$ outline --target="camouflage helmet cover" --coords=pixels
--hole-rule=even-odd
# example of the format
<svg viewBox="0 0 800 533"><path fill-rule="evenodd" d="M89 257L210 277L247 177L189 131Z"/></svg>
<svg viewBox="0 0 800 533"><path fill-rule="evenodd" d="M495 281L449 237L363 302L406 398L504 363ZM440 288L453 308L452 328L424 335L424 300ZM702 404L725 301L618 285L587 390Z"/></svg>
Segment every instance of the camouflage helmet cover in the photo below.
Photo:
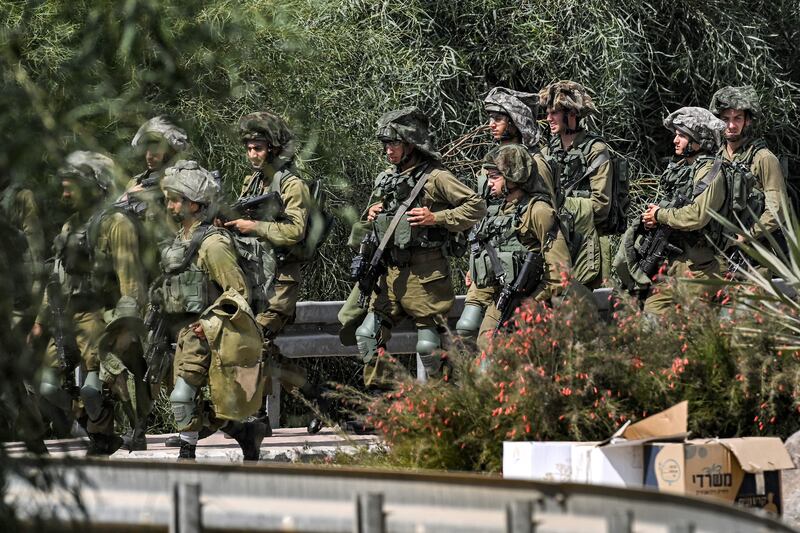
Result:
<svg viewBox="0 0 800 533"><path fill-rule="evenodd" d="M535 164L527 149L523 145L515 144L501 146L493 156L488 157L486 162L483 165L483 169L490 170L496 169L507 181L516 183L522 185L528 182L530 178Z"/></svg>
<svg viewBox="0 0 800 533"><path fill-rule="evenodd" d="M171 122L165 116L156 116L145 122L139 129L131 141L131 146L135 148L141 147L154 140L164 140L168 144L170 148L176 152L182 152L188 149L189 145L186 132Z"/></svg>
<svg viewBox="0 0 800 533"><path fill-rule="evenodd" d="M77 179L81 181L98 187L104 194L108 193L115 183L118 172L115 164L112 159L100 153L88 151L74 151L67 156L65 162L59 169L58 173L59 177Z"/></svg>
<svg viewBox="0 0 800 533"><path fill-rule="evenodd" d="M195 161L181 160L165 170L162 186L166 191L177 193L189 200L204 205L211 205L217 200L220 194L220 187L209 171L203 168Z"/></svg>
<svg viewBox="0 0 800 533"><path fill-rule="evenodd" d="M286 121L278 115L265 111L261 111L244 115L239 122L239 128L242 142L253 141L266 141L270 146L283 148L289 144L293 139L293 135Z"/></svg>
<svg viewBox="0 0 800 533"><path fill-rule="evenodd" d="M664 119L663 123L666 128L674 132L678 131L689 136L691 140L700 144L702 149L709 152L715 151L721 143L725 124L705 108L697 107L684 107L673 112Z"/></svg>
<svg viewBox="0 0 800 533"><path fill-rule="evenodd" d="M539 142L540 132L535 118L538 107L538 95L531 93L517 91L502 87L495 87L488 94L484 100L484 106L487 112L499 112L508 115L521 134L523 144L530 147L534 146Z"/></svg>
<svg viewBox="0 0 800 533"><path fill-rule="evenodd" d="M758 96L754 88L749 85L738 87L728 86L716 91L712 97L709 109L714 115L719 116L727 109L731 109L747 111L754 118L760 117L761 111Z"/></svg>
<svg viewBox="0 0 800 533"><path fill-rule="evenodd" d="M584 86L576 82L567 80L560 81L551 83L539 92L539 106L545 109L549 108L557 110L575 111L579 118L583 118L589 115L598 112L591 97Z"/></svg>
<svg viewBox="0 0 800 533"><path fill-rule="evenodd" d="M429 122L427 116L418 108L413 106L387 112L378 119L376 135L380 141L393 141L400 140L412 145L428 156L436 160L440 160L441 156L434 148L429 129Z"/></svg>

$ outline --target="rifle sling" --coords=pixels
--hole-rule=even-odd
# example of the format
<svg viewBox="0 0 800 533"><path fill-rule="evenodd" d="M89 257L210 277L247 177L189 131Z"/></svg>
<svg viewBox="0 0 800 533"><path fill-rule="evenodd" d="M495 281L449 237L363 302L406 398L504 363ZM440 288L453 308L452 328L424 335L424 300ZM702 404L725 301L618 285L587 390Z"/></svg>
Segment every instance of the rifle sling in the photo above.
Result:
<svg viewBox="0 0 800 533"><path fill-rule="evenodd" d="M428 166L427 164L422 167L422 174L407 198L399 207L391 221L383 237L370 262L371 267L376 267L380 261L387 245L402 218L410 206L420 193L430 174L424 173ZM417 168L416 166L408 170L409 172Z"/></svg>
<svg viewBox="0 0 800 533"><path fill-rule="evenodd" d="M569 196L578 184L595 173L601 165L610 160L609 156L605 151L597 157L581 176L566 184L565 184L563 196L565 198Z"/></svg>
<svg viewBox="0 0 800 533"><path fill-rule="evenodd" d="M193 233L189 247L187 249L182 262L179 266L168 274L176 274L184 271L188 267L190 262L198 251L203 241L209 232L213 231L215 228L208 224L201 224Z"/></svg>
<svg viewBox="0 0 800 533"><path fill-rule="evenodd" d="M699 182L695 186L693 190L693 197L696 198L706 190L714 180L720 172L722 168L723 162L720 158L716 158L712 167L709 173Z"/></svg>
<svg viewBox="0 0 800 533"><path fill-rule="evenodd" d="M486 251L489 258L494 275L495 279L499 281L505 274L504 269L500 261L496 249L491 243L487 242L483 246Z"/></svg>

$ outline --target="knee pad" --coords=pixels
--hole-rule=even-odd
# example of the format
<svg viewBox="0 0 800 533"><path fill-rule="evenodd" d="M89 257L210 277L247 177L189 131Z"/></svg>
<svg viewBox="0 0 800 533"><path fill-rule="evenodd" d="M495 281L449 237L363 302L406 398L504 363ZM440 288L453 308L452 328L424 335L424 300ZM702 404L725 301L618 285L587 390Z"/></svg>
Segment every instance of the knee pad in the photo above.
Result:
<svg viewBox="0 0 800 533"><path fill-rule="evenodd" d="M369 363L378 353L381 322L380 318L373 312L369 312L366 316L361 325L356 329L355 334L359 351L365 364Z"/></svg>
<svg viewBox="0 0 800 533"><path fill-rule="evenodd" d="M80 395L83 401L85 410L90 420L95 420L101 417L103 406L102 384L100 380L98 371L90 371L87 375L83 385L80 390Z"/></svg>
<svg viewBox="0 0 800 533"><path fill-rule="evenodd" d="M39 388L39 393L41 397L54 406L59 408L68 409L71 403L71 399L68 393L63 389L60 378L55 370L48 368L42 372Z"/></svg>
<svg viewBox="0 0 800 533"><path fill-rule="evenodd" d="M198 389L185 381L182 377L178 377L175 381L174 387L170 397L171 408L173 412L178 428L180 429L188 425L191 421L194 415L195 407L195 400Z"/></svg>
<svg viewBox="0 0 800 533"><path fill-rule="evenodd" d="M435 327L425 327L418 329L417 345L416 346L417 352L428 374L432 376L437 376L441 368L441 359L438 355L434 355L433 352L441 347L441 337Z"/></svg>
<svg viewBox="0 0 800 533"><path fill-rule="evenodd" d="M482 306L471 304L466 304L462 313L457 323L456 328L457 334L462 337L474 339L477 338L481 323L484 317L485 310Z"/></svg>

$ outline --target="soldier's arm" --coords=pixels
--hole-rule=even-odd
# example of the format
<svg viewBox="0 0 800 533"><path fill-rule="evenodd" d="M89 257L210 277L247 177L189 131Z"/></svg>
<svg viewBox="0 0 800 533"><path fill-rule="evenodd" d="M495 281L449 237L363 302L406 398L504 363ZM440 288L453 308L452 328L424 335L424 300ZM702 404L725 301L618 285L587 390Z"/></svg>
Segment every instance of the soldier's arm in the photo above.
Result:
<svg viewBox="0 0 800 533"><path fill-rule="evenodd" d="M556 199L555 194L555 177L550 163L545 159L541 153L538 153L533 156L538 176L537 179L541 180L551 199L551 203L555 206Z"/></svg>
<svg viewBox="0 0 800 533"><path fill-rule="evenodd" d="M44 274L44 266L46 250L44 235L37 206L33 192L27 189L24 189L18 192L18 202L21 207L21 220L22 230L26 237L27 241L32 270L33 284L33 294L38 295L41 290L42 279Z"/></svg>
<svg viewBox="0 0 800 533"><path fill-rule="evenodd" d="M261 221L256 224L255 235L269 242L274 246L289 246L299 243L305 236L306 228L311 200L308 188L301 180L301 178L287 179L280 196L284 202L284 210L281 221Z"/></svg>
<svg viewBox="0 0 800 533"><path fill-rule="evenodd" d="M721 171L703 192L695 198L693 202L681 208L661 208L656 213L656 221L682 231L692 231L701 229L707 225L711 219L711 210L719 211L725 202L726 189L724 177ZM711 170L712 163L709 162L697 171L695 183L705 178Z"/></svg>
<svg viewBox="0 0 800 533"><path fill-rule="evenodd" d="M788 204L788 199L785 180L779 161L775 155L768 150L760 150L753 159L753 173L760 178L765 198L766 208L761 216L760 221L768 234L780 227L779 221L783 221L782 209ZM763 236L764 232L756 223L752 229L753 235L757 238Z"/></svg>
<svg viewBox="0 0 800 533"><path fill-rule="evenodd" d="M605 162L601 164L590 178L590 183L592 206L595 224L604 222L608 217L611 205L611 196L613 193L613 166L611 162L609 150L605 144L601 142L595 142L592 146L587 156L587 165L591 166L596 159L604 154L608 158Z"/></svg>
<svg viewBox="0 0 800 533"><path fill-rule="evenodd" d="M561 272L568 272L571 267L569 251L566 241L558 226L555 212L551 206L542 201L536 201L531 203L523 216L518 230L520 241L531 250L539 248L543 250L545 265L545 277L544 281L547 287L547 296L559 293L561 289ZM554 233L555 237L551 239L548 235L555 225L556 229Z"/></svg>
<svg viewBox="0 0 800 533"><path fill-rule="evenodd" d="M438 170L431 177L434 203L442 203L453 207L437 211L433 213L436 225L442 226L453 232L466 230L473 226L486 215L486 203L477 193L461 182L450 172Z"/></svg>
<svg viewBox="0 0 800 533"><path fill-rule="evenodd" d="M239 266L237 260L236 252L229 237L218 232L207 237L203 242L198 253L200 266L208 272L211 279L221 288L223 292L232 289L238 292L249 301L249 292L243 272Z"/></svg>
<svg viewBox="0 0 800 533"><path fill-rule="evenodd" d="M140 305L144 305L146 298L145 276L140 255L139 239L136 227L128 217L120 213L116 213L104 219L100 234L107 239L107 246L112 258L113 267L119 284L120 296L130 296Z"/></svg>

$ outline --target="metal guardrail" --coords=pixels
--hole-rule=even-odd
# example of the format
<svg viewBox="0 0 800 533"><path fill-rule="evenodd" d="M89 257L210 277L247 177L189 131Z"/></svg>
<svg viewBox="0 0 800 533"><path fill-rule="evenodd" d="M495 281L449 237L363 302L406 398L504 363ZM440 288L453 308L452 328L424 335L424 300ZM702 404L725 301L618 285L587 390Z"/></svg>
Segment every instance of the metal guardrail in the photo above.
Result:
<svg viewBox="0 0 800 533"><path fill-rule="evenodd" d="M46 529L56 531L70 526L90 530L163 531L190 533L202 531L270 531L383 533L391 532L467 532L602 531L625 533L636 531L749 533L754 532L791 532L795 530L773 518L713 501L650 491L586 485L511 480L477 474L415 473L379 470L310 467L306 465L217 465L202 463L161 463L111 460L15 459L18 467L54 474L77 486L85 515L74 505L67 505L63 492L37 493L11 469L4 496L15 507L20 518L33 520L44 507L55 519Z"/></svg>

